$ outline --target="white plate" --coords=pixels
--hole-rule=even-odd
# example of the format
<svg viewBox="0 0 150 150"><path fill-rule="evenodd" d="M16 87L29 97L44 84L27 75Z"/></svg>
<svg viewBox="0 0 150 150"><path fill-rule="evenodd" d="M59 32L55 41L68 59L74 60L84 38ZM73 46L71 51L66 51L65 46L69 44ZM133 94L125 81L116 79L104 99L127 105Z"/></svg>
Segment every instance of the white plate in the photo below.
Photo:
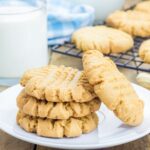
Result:
<svg viewBox="0 0 150 150"><path fill-rule="evenodd" d="M68 138L58 139L40 137L35 134L28 133L21 129L16 123L16 115L17 111L16 102L16 97L22 88L21 86L17 85L8 89L0 94L0 128L4 131L13 136L19 139L29 142L45 146L58 148L71 149L85 149L104 148L121 144L129 142L135 140L144 136L150 133L150 92L147 90L141 87L134 84L133 85L133 86L140 97L140 98L144 100L145 105L144 112L144 121L141 126L135 127L129 127L123 124L120 120L116 118L112 112L107 109L103 104L101 108L101 109L98 113L100 122L99 123L98 129L88 134L82 135L81 137L66 139Z"/></svg>

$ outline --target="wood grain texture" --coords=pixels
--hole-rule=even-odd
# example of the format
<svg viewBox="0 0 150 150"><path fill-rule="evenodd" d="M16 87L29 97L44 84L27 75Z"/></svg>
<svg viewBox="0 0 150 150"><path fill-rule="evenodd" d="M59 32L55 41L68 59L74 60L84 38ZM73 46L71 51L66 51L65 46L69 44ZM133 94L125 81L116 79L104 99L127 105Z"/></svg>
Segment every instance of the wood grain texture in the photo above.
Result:
<svg viewBox="0 0 150 150"><path fill-rule="evenodd" d="M33 144L28 143L15 138L7 134L0 130L0 150L33 150Z"/></svg>
<svg viewBox="0 0 150 150"><path fill-rule="evenodd" d="M41 146L37 146L37 149L35 150L58 150L60 149L50 148Z"/></svg>

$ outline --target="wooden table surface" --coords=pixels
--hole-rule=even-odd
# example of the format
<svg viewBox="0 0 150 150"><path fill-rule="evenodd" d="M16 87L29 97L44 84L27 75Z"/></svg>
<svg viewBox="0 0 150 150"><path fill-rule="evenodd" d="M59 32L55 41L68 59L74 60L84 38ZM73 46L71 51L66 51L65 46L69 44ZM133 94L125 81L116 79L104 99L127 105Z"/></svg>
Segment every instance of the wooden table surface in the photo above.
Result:
<svg viewBox="0 0 150 150"><path fill-rule="evenodd" d="M52 148L48 148L41 146L28 143L15 138L7 134L0 130L0 150L52 150ZM150 150L150 135L144 137L143 138L133 142L131 142L127 144L122 145L111 148L105 149L108 150ZM54 64L59 65L63 64L67 66L78 67L76 68L82 69L82 63L80 59L61 55L59 54L53 54L51 57L51 63ZM135 82L136 73L137 72L126 69L120 69L121 73L122 71L130 81ZM0 86L0 91L2 91L6 89L8 87L4 87Z"/></svg>

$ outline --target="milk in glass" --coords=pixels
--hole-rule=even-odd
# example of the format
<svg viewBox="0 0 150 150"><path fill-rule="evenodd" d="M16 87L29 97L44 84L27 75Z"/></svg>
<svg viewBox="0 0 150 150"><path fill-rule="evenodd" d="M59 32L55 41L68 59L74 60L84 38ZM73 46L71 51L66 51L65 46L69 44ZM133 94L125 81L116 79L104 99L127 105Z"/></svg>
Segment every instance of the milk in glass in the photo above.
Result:
<svg viewBox="0 0 150 150"><path fill-rule="evenodd" d="M27 5L23 4L25 5L5 5L1 7L0 8L0 77L4 77L8 78L19 77L23 74L24 71L28 69L45 65L48 63L48 59L47 38L47 29L46 14L45 9L41 8L37 8L31 5Z"/></svg>

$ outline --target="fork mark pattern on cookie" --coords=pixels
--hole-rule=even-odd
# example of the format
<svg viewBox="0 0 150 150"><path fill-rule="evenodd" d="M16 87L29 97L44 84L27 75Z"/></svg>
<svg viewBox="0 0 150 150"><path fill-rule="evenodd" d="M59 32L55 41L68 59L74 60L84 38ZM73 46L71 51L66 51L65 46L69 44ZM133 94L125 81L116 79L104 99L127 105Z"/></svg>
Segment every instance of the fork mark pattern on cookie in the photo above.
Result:
<svg viewBox="0 0 150 150"><path fill-rule="evenodd" d="M66 102L70 101L81 102L86 102L91 100L95 98L96 96L92 87L88 82L88 81L84 72L70 67L60 66L59 68L53 65L48 67L47 71L43 73L40 73L42 69L38 73L37 69L34 73L34 71L26 72L21 81L23 81L28 78L29 80L22 83L26 83L25 86L25 90L28 95L35 97L38 99L45 100L53 102ZM34 77L33 74L37 74Z"/></svg>
<svg viewBox="0 0 150 150"><path fill-rule="evenodd" d="M147 13L139 11L133 10L130 10L126 11L116 11L108 16L106 23L110 26L126 32L130 34L130 35L144 37L149 37L150 35L150 29L149 31L150 23L150 15Z"/></svg>
<svg viewBox="0 0 150 150"><path fill-rule="evenodd" d="M26 115L20 111L17 115L17 122L22 128L28 132L31 132L36 133L40 136L57 138L70 137L76 137L82 135L80 134L88 133L92 131L97 128L98 122L98 118L96 114L94 113L85 117L80 118L76 119L77 118L71 118L67 120L58 120L44 119L33 117Z"/></svg>
<svg viewBox="0 0 150 150"><path fill-rule="evenodd" d="M113 62L108 58L103 56L100 52L96 50L92 50L85 53L83 57L83 64L85 72L88 78L90 83L94 86L94 90L97 95L106 106L115 113L117 117L121 119L124 122L129 125L133 125L134 126L138 125L142 122L143 118L143 108L144 106L143 101L140 100L130 83L125 77L122 73L119 72L119 71Z"/></svg>
<svg viewBox="0 0 150 150"><path fill-rule="evenodd" d="M35 98L27 95L24 90L18 95L17 100L17 104L20 110L26 114L35 117L45 118L54 119L67 119L71 117L75 117L77 118L85 116L90 114L93 112L97 111L100 107L100 103L99 99L95 99L89 102L82 103L70 102L69 103L67 102L64 103L60 102L57 103L53 102L42 101L38 100Z"/></svg>

